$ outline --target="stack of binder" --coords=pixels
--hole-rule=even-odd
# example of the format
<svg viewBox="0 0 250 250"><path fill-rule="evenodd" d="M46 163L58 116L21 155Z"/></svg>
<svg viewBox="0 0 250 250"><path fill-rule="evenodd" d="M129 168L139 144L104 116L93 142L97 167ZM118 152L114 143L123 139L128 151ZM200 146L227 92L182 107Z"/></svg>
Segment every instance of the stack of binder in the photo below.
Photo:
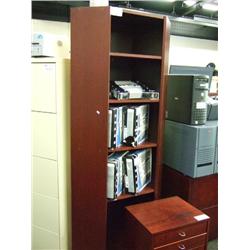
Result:
<svg viewBox="0 0 250 250"><path fill-rule="evenodd" d="M111 85L110 83L111 88L110 93L111 91L111 97L117 99L135 99L144 98L155 99L159 99L159 92L156 91L151 89L144 84L138 81L111 81Z"/></svg>
<svg viewBox="0 0 250 250"><path fill-rule="evenodd" d="M113 200L123 193L136 194L140 192L151 182L152 174L152 149L146 149L142 150L137 150L129 153L127 152L119 152L111 154L108 158L107 169L107 198Z"/></svg>
<svg viewBox="0 0 250 250"><path fill-rule="evenodd" d="M142 143L148 139L149 119L149 104L144 105L130 106L126 106L110 107L108 114L108 147L113 148L118 147L124 144L128 146L136 146Z"/></svg>

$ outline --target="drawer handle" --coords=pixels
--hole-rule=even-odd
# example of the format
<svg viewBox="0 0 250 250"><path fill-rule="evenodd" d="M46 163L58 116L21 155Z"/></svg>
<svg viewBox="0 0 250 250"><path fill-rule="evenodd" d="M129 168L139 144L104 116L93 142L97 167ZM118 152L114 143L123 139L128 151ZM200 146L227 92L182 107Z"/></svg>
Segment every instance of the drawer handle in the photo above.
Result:
<svg viewBox="0 0 250 250"><path fill-rule="evenodd" d="M184 237L186 236L186 233L184 232L179 232L179 234L178 232L179 236Z"/></svg>
<svg viewBox="0 0 250 250"><path fill-rule="evenodd" d="M177 247L182 250L186 249L185 245L182 244Z"/></svg>

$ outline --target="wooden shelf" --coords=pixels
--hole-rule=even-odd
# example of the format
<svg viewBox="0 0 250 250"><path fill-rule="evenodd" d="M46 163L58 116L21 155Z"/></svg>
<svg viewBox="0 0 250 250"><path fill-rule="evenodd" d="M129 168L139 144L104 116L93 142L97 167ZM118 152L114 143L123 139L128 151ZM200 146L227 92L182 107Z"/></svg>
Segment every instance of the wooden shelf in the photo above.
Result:
<svg viewBox="0 0 250 250"><path fill-rule="evenodd" d="M143 143L135 147L127 146L123 146L111 149L108 149L109 154L110 153L113 152L128 151L136 150L141 149L150 148L157 147L157 144L155 143L150 142L147 142Z"/></svg>
<svg viewBox="0 0 250 250"><path fill-rule="evenodd" d="M145 59L160 60L163 58L160 56L154 55L138 54L126 53L114 52L110 52L110 56L115 57L121 57L132 58Z"/></svg>
<svg viewBox="0 0 250 250"><path fill-rule="evenodd" d="M149 194L153 194L154 193L154 189L152 187L146 186L140 193L136 194L123 194L119 196L116 200L109 200L110 204L111 203L119 201L128 199L136 197L145 195Z"/></svg>
<svg viewBox="0 0 250 250"><path fill-rule="evenodd" d="M109 99L109 104L127 104L142 103L159 103L159 99L120 99L122 100L114 99Z"/></svg>

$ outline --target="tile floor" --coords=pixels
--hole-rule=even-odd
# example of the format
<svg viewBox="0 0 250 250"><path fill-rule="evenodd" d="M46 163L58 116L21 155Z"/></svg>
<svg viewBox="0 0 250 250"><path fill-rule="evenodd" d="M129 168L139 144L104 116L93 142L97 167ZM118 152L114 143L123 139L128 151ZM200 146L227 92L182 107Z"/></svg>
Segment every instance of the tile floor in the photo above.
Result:
<svg viewBox="0 0 250 250"><path fill-rule="evenodd" d="M218 239L216 239L208 242L208 246L207 250L218 250Z"/></svg>

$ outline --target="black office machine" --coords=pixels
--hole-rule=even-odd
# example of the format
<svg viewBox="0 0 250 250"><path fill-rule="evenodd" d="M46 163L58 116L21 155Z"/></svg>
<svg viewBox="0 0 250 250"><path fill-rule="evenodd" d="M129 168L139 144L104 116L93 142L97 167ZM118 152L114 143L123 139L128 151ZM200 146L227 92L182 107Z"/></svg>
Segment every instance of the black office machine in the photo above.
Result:
<svg viewBox="0 0 250 250"><path fill-rule="evenodd" d="M205 75L193 75L195 76L187 75L170 75L168 83L167 108L167 119L174 121L184 123L192 125L201 125L206 123L207 113L207 105L206 103L208 95L209 85L209 77Z"/></svg>

